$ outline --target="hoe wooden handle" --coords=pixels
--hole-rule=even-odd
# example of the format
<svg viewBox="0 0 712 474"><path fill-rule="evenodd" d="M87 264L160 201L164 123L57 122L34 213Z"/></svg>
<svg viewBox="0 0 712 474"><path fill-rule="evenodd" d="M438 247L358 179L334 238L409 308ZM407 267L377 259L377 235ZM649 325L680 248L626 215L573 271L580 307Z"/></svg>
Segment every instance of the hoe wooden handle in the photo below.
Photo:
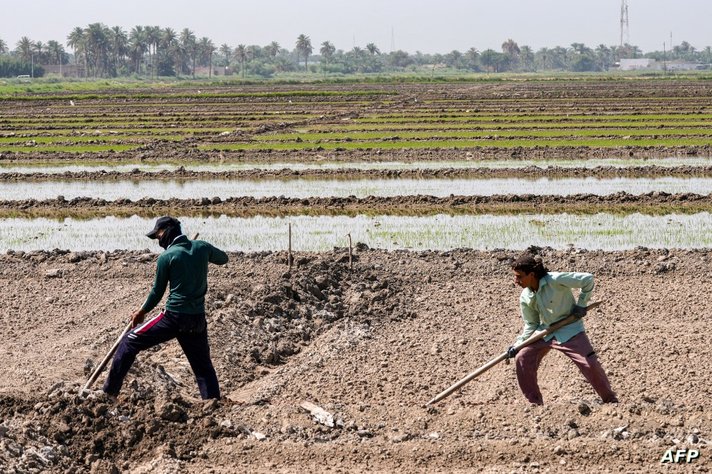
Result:
<svg viewBox="0 0 712 474"><path fill-rule="evenodd" d="M101 362L94 370L82 390L83 392L89 390L96 380L113 356L117 349L123 338L132 328L132 324L130 322L122 332L114 344Z"/></svg>
<svg viewBox="0 0 712 474"><path fill-rule="evenodd" d="M449 387L427 403L427 405L433 404L445 398L469 382L504 360L508 357L507 352L506 351L469 374L465 377ZM513 347L517 351L537 341L554 332L560 328L573 322L581 318L571 315L550 326L545 330L532 335L528 339ZM593 309L599 306L603 302L596 302L587 306L587 310Z"/></svg>

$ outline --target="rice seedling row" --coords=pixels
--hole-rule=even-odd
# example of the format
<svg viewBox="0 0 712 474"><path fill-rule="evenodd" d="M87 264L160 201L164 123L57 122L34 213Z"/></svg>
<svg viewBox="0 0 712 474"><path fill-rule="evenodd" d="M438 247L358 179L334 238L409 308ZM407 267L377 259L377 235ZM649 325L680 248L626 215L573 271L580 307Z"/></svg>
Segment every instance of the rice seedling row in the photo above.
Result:
<svg viewBox="0 0 712 474"><path fill-rule="evenodd" d="M635 214L623 216L600 214L589 216L562 214L554 216L537 214L509 216L457 216L439 215L419 217L384 216L311 216L234 218L225 216L200 218L178 215L187 233L199 232L201 236L226 250L247 252L285 250L287 246L287 226L292 223L293 249L300 251L324 251L347 245L345 235L350 234L354 240L376 248L422 250L447 250L459 248L490 249L496 248L521 249L534 245L562 248L573 247L608 250L625 250L640 246L654 248L699 248L712 246L712 213L654 216ZM89 250L146 249L149 243L142 234L151 226L152 219L134 216L127 218L106 217L87 220L67 219L0 219L0 252L58 248L79 251Z"/></svg>

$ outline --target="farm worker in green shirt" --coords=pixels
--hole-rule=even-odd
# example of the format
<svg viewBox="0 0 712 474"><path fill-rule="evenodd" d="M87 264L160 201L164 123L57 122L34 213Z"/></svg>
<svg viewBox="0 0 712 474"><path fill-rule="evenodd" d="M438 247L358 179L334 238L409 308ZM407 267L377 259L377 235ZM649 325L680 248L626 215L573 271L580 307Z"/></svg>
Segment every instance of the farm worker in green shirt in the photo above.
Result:
<svg viewBox="0 0 712 474"><path fill-rule="evenodd" d="M612 390L609 381L585 332L582 317L586 315L586 307L594 287L594 276L589 273L567 272L550 272L544 265L541 259L525 251L512 265L516 284L523 288L519 301L524 327L521 334L507 351L509 358L516 357L516 372L519 385L524 395L531 404L543 405L543 398L537 382L537 372L542 359L552 348L562 352L574 362L587 380L605 403L618 403L616 395ZM528 338L536 331L543 330L572 314L578 316L578 320L523 348L517 352L514 347ZM572 289L581 289L577 299L573 298Z"/></svg>
<svg viewBox="0 0 712 474"><path fill-rule="evenodd" d="M217 376L211 361L204 302L207 289L208 264L225 265L228 261L227 253L202 240L191 240L181 232L180 221L167 215L158 219L147 237L157 240L164 251L159 257L153 286L143 306L132 314L132 330L128 332L119 345L103 389L109 396L117 397L124 379L139 352L173 339L177 339L193 370L202 399L220 399L220 392ZM145 317L161 300L168 287L169 293L164 310L144 323Z"/></svg>

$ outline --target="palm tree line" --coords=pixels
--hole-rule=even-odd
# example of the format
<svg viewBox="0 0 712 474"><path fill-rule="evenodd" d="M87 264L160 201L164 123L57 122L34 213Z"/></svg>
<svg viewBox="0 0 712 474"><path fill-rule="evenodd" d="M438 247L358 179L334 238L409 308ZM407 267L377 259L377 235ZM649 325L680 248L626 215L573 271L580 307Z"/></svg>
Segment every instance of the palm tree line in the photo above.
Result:
<svg viewBox="0 0 712 474"><path fill-rule="evenodd" d="M101 23L92 23L85 27L76 27L67 35L66 46L72 53L67 52L63 44L55 40L45 43L23 36L12 51L4 41L0 38L0 55L8 55L25 64L64 65L74 62L83 77L112 77L133 75L154 78L160 76L194 76L199 68L211 75L216 68L222 68L223 73L268 77L276 73L302 70L315 73L353 74L408 70L431 66L478 72L527 72L557 70L570 71L606 71L621 58L648 57L661 60L679 60L712 63L712 52L709 47L699 51L685 41L668 51L657 51L645 54L634 45L614 46L599 45L593 49L582 43L573 43L568 47L541 48L536 51L527 45L520 46L510 38L501 44L501 51L490 49L481 51L473 47L464 52L456 50L443 54L408 53L400 50L384 53L373 43L346 51L338 49L329 41L322 42L316 56L310 37L304 34L298 36L291 51L274 42L264 46L239 44L235 48L225 43L218 47L207 37L198 37L188 28L178 31L157 26L136 26L127 31L117 26L109 27Z"/></svg>

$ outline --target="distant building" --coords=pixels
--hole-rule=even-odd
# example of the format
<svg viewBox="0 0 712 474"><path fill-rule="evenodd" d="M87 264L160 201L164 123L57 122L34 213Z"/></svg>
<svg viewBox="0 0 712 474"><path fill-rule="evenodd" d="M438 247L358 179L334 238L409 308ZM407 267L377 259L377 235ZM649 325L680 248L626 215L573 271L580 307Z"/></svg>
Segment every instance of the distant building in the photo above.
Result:
<svg viewBox="0 0 712 474"><path fill-rule="evenodd" d="M41 67L44 69L45 75L57 75L61 77L69 77L71 78L84 77L84 69L82 66L75 64L63 64L62 66L58 65L42 65Z"/></svg>
<svg viewBox="0 0 712 474"><path fill-rule="evenodd" d="M689 62L683 60L657 61L655 59L647 58L641 58L631 59L621 58L619 64L619 71L649 70L688 71L709 69L711 65L699 63Z"/></svg>
<svg viewBox="0 0 712 474"><path fill-rule="evenodd" d="M666 65L667 70L674 71L683 71L696 70L709 69L709 65L700 63L696 63L681 61L668 61Z"/></svg>
<svg viewBox="0 0 712 474"><path fill-rule="evenodd" d="M645 58L627 59L629 58L621 58L619 64L619 70L623 71L644 70L657 70L662 69L662 65L658 63L655 59Z"/></svg>

